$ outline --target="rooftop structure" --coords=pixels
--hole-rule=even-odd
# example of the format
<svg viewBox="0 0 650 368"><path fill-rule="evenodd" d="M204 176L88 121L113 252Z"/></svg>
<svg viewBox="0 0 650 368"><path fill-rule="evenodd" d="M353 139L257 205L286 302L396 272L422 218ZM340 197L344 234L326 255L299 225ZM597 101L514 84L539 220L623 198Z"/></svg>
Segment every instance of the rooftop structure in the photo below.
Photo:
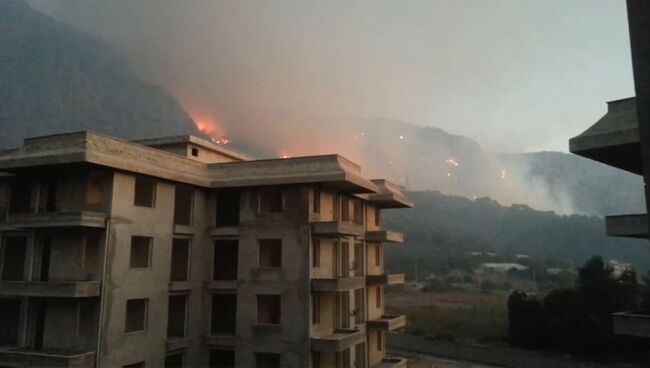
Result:
<svg viewBox="0 0 650 368"><path fill-rule="evenodd" d="M175 137L129 142L88 131L27 139L21 148L0 153L0 316L0 366L129 367L228 366L289 367L404 367L405 359L386 356L385 333L405 326L404 316L385 314L384 287L404 282L404 276L384 273L384 243L401 243L404 235L381 228L382 209L412 207L398 186L387 181L364 179L359 166L337 154L261 161L240 152L194 137Z"/></svg>

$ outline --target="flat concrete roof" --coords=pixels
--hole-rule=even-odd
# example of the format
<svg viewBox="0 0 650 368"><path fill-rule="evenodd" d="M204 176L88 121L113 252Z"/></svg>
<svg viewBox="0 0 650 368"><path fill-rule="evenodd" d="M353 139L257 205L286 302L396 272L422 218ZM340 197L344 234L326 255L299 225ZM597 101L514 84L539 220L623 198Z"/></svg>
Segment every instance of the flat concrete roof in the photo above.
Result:
<svg viewBox="0 0 650 368"><path fill-rule="evenodd" d="M0 155L0 172L13 173L51 166L77 164L91 164L115 169L208 188L219 188L308 183L325 183L351 193L375 193L380 190L376 184L362 177L360 166L339 155L313 156L279 159L242 161L208 164L142 144L147 141L132 142L97 133L85 131L26 139L22 148ZM172 137L169 142L186 138ZM165 142L163 138L157 139L157 143ZM192 137L187 140L195 142Z"/></svg>
<svg viewBox="0 0 650 368"><path fill-rule="evenodd" d="M163 137L137 140L133 141L133 142L156 148L157 147L181 145L187 145L191 144L205 149L211 151L219 153L234 159L247 161L256 159L254 157L235 149L214 143L206 139L190 135L180 135L178 136Z"/></svg>
<svg viewBox="0 0 650 368"><path fill-rule="evenodd" d="M602 163L639 174L642 173L641 165L639 123L638 125L636 99L632 97L608 102L608 110L605 115L587 130L569 141L570 152Z"/></svg>

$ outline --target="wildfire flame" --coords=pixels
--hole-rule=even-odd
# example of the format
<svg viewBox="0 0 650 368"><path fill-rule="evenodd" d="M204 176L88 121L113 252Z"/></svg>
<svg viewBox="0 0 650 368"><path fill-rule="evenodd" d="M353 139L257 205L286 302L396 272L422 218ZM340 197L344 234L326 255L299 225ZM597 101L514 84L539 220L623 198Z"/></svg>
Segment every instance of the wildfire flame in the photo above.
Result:
<svg viewBox="0 0 650 368"><path fill-rule="evenodd" d="M196 112L188 112L189 115L196 127L200 132L204 134L215 144L224 145L228 144L231 141L223 135L221 131L220 125L214 117L209 114L203 114Z"/></svg>
<svg viewBox="0 0 650 368"><path fill-rule="evenodd" d="M457 167L460 165L458 162L451 158L448 159L444 161L446 162L446 163L451 165Z"/></svg>

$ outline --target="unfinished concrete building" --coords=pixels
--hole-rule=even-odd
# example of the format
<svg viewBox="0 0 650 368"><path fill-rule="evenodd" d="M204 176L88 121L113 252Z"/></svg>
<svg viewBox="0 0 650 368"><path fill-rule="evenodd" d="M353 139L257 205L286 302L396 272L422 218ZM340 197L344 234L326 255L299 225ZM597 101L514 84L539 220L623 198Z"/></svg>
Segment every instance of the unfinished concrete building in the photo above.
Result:
<svg viewBox="0 0 650 368"><path fill-rule="evenodd" d="M627 4L636 97L609 102L607 113L595 124L580 135L570 140L570 152L642 176L644 180L646 209L650 207L650 200L648 183L650 182L650 41L650 2L643 0L628 0ZM650 231L647 209L646 213L606 217L607 234L611 236L648 239ZM613 314L614 333L645 338L650 337L650 311L627 311Z"/></svg>
<svg viewBox="0 0 650 368"><path fill-rule="evenodd" d="M177 137L131 142L87 132L26 139L22 148L0 153L0 366L135 367L172 367L193 366L216 367L405 367L405 360L386 356L386 332L405 326L405 317L385 314L384 286L403 282L405 276L385 274L383 245L402 242L403 235L382 229L381 210L412 206L395 184L382 180L363 179L359 166L337 155L259 160L195 137Z"/></svg>

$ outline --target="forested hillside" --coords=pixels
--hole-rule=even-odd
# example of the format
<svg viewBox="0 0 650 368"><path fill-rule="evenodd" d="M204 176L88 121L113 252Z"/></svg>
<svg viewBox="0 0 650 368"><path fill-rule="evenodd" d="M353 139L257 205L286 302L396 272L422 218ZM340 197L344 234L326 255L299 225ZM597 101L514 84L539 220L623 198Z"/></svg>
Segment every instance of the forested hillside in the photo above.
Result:
<svg viewBox="0 0 650 368"><path fill-rule="evenodd" d="M525 254L539 261L548 260L566 263L567 267L578 266L594 255L602 255L605 260L613 259L632 263L638 271L646 272L650 264L650 252L646 241L606 237L604 220L600 217L579 215L561 216L551 212L536 211L525 205L502 206L487 197L474 200L461 197L447 196L437 192L409 192L409 198L416 203L416 207L410 210L386 211L385 227L404 232L407 236L405 246L386 247L390 269L410 273L417 260L422 274L443 266L445 262L460 262L473 251L493 252L503 256Z"/></svg>

